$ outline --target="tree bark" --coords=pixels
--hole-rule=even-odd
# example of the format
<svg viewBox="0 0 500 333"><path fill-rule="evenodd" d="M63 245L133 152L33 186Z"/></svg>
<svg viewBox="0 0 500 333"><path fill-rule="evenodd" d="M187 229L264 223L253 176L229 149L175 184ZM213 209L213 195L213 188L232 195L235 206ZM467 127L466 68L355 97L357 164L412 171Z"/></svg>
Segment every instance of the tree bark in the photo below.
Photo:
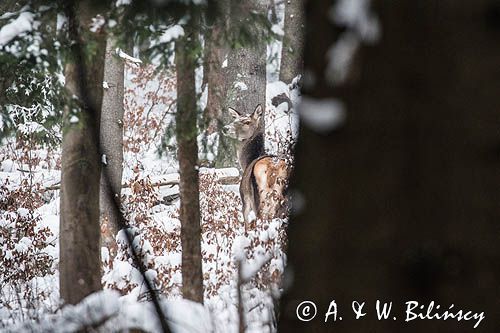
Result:
<svg viewBox="0 0 500 333"><path fill-rule="evenodd" d="M303 0L287 0L285 3L285 15L284 30L283 43L281 55L280 74L279 76L281 81L289 83L298 75L302 72L303 63L302 59L303 55L304 33L304 17Z"/></svg>
<svg viewBox="0 0 500 333"><path fill-rule="evenodd" d="M463 332L471 330L476 321L415 320L405 323L405 302L415 300L427 305L432 299L441 305L440 314L454 303L454 310L485 312L487 318L478 325L481 332L497 331L498 292L500 249L498 240L500 213L498 204L500 173L498 114L500 108L498 70L500 55L498 10L490 1L408 1L377 1L375 11L380 19L383 35L378 44L361 48L358 78L332 87L324 78L327 62L326 53L344 27L333 26L328 15L332 1L308 1L306 9L305 69L317 79L304 87L303 96L326 104L331 97L343 102L347 111L345 124L324 134L302 121L291 188L302 197L305 205L291 220L289 230L289 267L293 284L282 300L280 332ZM308 322L298 321L296 313L297 305L304 300L315 301L318 313L315 319ZM388 320L377 320L375 305L377 298L383 302L393 301L393 309ZM351 301L365 302L366 316L356 321L351 308ZM332 315L325 324L325 314L332 300L336 301L342 320L333 321ZM321 112L303 104L301 112Z"/></svg>
<svg viewBox="0 0 500 333"><path fill-rule="evenodd" d="M79 110L75 111L74 99L65 107L62 150L61 191L60 205L61 209L60 222L60 260L59 264L60 276L60 295L67 303L76 304L86 296L101 288L100 232L99 223L99 182L100 176L99 135L98 131L102 97L102 86L104 63L104 55L106 40L103 31L92 33L88 30L91 19L101 12L101 7L91 5L86 1L76 3L66 3L70 37L77 39L71 48L71 53L65 69L66 87L71 95L76 96ZM90 42L95 46L93 53L85 48Z"/></svg>
<svg viewBox="0 0 500 333"><path fill-rule="evenodd" d="M225 28L227 29L226 23L229 13L228 7L229 1L225 0L220 3L221 11L217 14L221 16L215 17L215 22L207 30L205 36L204 56L205 76L208 88L207 104L204 115L206 134L212 134L218 132L222 121L223 111L226 107L226 92L227 88L225 76L225 68L223 68L223 64L228 51L227 43L224 39Z"/></svg>
<svg viewBox="0 0 500 333"><path fill-rule="evenodd" d="M192 51L197 49L199 41L198 36L199 31L197 19L193 17L185 28L185 35L176 41L175 52L177 83L176 139L177 137L180 184L180 212L181 228L183 297L203 304L203 286L201 244L201 236L199 196L198 150L197 143L197 110L195 84L195 73L197 55Z"/></svg>
<svg viewBox="0 0 500 333"><path fill-rule="evenodd" d="M226 69L226 100L223 118L225 122L229 122L231 119L227 112L227 107L231 107L243 113L249 114L253 112L255 108L259 103L265 106L266 100L266 42L255 40L253 45L248 45L230 50L228 58L228 66ZM261 29L244 14L254 10L262 15L266 15L266 2L262 0L254 2L247 0L230 0L230 16L229 29L234 29L239 25L247 25L247 28L253 33L258 33L257 29ZM225 138L220 144L216 165L218 167L239 166L236 155L235 141ZM264 116L260 119L264 123Z"/></svg>
<svg viewBox="0 0 500 333"><path fill-rule="evenodd" d="M224 62L228 56L229 50L225 36L230 18L229 13L229 0L224 0L216 4L219 9L213 25L207 29L205 37L205 74L208 90L207 104L204 115L205 130L208 135L219 132L218 155L216 156L215 167L219 168L226 167L233 167L237 165L237 160L235 147L233 141L221 133L221 128L230 120L227 115L228 101L228 90L230 83L227 79L227 67L224 67Z"/></svg>
<svg viewBox="0 0 500 333"><path fill-rule="evenodd" d="M229 55L228 64L228 73L227 77L229 82L228 93L228 105L241 112L248 114L252 113L258 104L265 105L266 89L266 45L264 41L255 41L254 45L249 45L231 50ZM259 1L249 1L231 0L230 29L232 25L248 25L248 28L255 33L258 28L255 23L250 21L249 17L243 14L251 11L255 11L266 16L266 2L261 0ZM242 83L245 85L235 86L238 83Z"/></svg>
<svg viewBox="0 0 500 333"><path fill-rule="evenodd" d="M121 185L123 169L123 125L124 107L123 103L124 93L124 62L115 55L116 42L114 37L110 35L107 40L106 49L106 55L104 69L104 80L110 88L104 89L102 107L100 130L101 154L105 155L105 161L101 174L100 189L100 211L102 235L102 245L112 250L116 247L115 236L118 231L119 219L115 205L120 206Z"/></svg>

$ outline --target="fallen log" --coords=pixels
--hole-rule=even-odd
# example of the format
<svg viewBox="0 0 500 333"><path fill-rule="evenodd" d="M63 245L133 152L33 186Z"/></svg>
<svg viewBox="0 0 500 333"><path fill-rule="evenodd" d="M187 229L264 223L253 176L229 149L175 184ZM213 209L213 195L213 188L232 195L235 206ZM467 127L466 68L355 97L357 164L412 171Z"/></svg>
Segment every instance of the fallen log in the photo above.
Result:
<svg viewBox="0 0 500 333"><path fill-rule="evenodd" d="M234 176L220 176L217 181L222 185L235 185L239 183L240 179L240 177ZM156 187L171 186L171 187L179 184L179 179L174 179L176 180L171 180L167 181L152 183L152 186ZM60 183L58 183L44 188L43 190L45 191L60 190ZM128 188L130 187L130 183L124 183L126 184L122 184L122 188Z"/></svg>

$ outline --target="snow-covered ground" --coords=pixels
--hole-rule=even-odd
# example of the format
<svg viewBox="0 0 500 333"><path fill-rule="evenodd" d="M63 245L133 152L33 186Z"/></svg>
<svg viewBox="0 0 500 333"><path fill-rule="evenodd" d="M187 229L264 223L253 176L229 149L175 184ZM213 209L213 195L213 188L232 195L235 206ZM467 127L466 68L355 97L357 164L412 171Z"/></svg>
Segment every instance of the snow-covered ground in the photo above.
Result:
<svg viewBox="0 0 500 333"><path fill-rule="evenodd" d="M281 277L287 260L283 250L286 240L286 218L259 222L245 236L237 183L226 185L219 183L219 178L240 176L237 168L222 169L200 168L200 202L202 217L202 249L205 298L204 306L181 299L181 257L178 190L178 186L157 186L161 183L178 179L178 165L175 154L175 138L163 135L169 131L175 109L175 86L173 73L155 73L154 68L135 64L127 67L124 139L125 148L123 182L129 186L122 191L125 215L133 228L134 244L143 257L148 277L162 293L161 304L175 332L235 332L238 328L238 263L241 263L242 300L247 332L271 332L275 330L273 306L281 291ZM78 306L62 306L58 290L58 268L60 152L57 148L37 148L27 139L22 143L13 139L5 139L0 148L0 239L2 258L0 305L0 331L24 331L36 324L40 332L66 332L88 320L98 321L109 318L101 331L113 331L134 327L153 332L160 330L153 306L146 300L144 281L130 258L123 230L117 234L117 249L102 249L104 291L92 295ZM290 145L297 137L297 112L286 103L274 106L271 98L283 94L296 103L299 97L297 91L277 79L282 42L274 41L268 47L266 118L266 151L283 157L290 154ZM208 152L201 148L202 139L200 135L200 156L212 161L217 152L217 134L207 140L211 148ZM282 31L284 11L278 10L280 22L272 30ZM206 94L202 94L201 104L205 103ZM33 132L27 129L25 139Z"/></svg>

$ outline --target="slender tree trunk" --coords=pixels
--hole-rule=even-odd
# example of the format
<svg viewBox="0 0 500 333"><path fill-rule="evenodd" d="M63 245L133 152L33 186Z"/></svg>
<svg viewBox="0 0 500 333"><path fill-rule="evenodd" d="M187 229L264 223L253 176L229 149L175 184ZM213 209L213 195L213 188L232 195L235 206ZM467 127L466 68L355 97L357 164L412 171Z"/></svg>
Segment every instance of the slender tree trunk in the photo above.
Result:
<svg viewBox="0 0 500 333"><path fill-rule="evenodd" d="M201 245L201 236L199 196L198 150L197 143L197 109L195 85L195 71L197 64L197 56L192 51L197 49L199 43L198 36L198 23L196 18L192 18L185 28L185 35L176 41L175 53L177 84L176 139L177 137L180 181L180 215L181 225L183 297L203 304L203 287Z"/></svg>
<svg viewBox="0 0 500 333"><path fill-rule="evenodd" d="M75 95L78 99L65 107L62 150L60 237L60 295L68 303L75 304L91 293L101 289L100 233L99 222L99 196L100 158L98 150L99 142L99 116L101 108L105 45L106 41L104 32L89 33L89 26L91 19L101 12L101 8L90 5L88 1L66 4L69 28L71 38L79 38L71 48L71 54L65 69L66 87L71 95ZM82 52L88 43L94 43L94 53ZM79 111L74 103L80 104Z"/></svg>
<svg viewBox="0 0 500 333"><path fill-rule="evenodd" d="M281 54L280 75L279 74L280 80L289 83L298 75L302 72L303 59L304 29L304 17L303 0L287 0L285 3L285 15L284 30L283 45Z"/></svg>
<svg viewBox="0 0 500 333"><path fill-rule="evenodd" d="M123 167L123 125L124 107L123 103L124 91L124 63L121 59L117 57L115 51L116 45L114 37L110 35L107 40L105 65L104 72L104 80L107 84L109 88L104 89L102 107L100 130L101 152L105 157L103 159L105 162L101 174L100 209L102 236L102 245L113 251L116 246L115 239L119 223L117 213L118 213L114 206L120 203L120 198Z"/></svg>
<svg viewBox="0 0 500 333"><path fill-rule="evenodd" d="M309 1L306 9L307 31L305 53L305 69L317 79L305 86L301 113L302 119L292 189L303 196L305 205L291 221L289 231L289 266L293 284L283 299L280 326L280 332L463 332L472 330L477 321L437 320L416 320L405 322L406 301L417 301L426 308L414 311L425 315L429 303L433 300L442 308L431 313L442 313L454 303L453 313L461 310L486 313L477 330L492 332L498 331L498 286L500 271L495 263L500 261L499 233L500 161L498 152L500 137L496 121L500 108L498 70L500 54L498 8L489 1L469 1L457 3L452 1L377 1L375 11L379 15L383 35L378 44L361 48L358 80L348 80L333 86L324 79L327 60L326 54L344 27L334 26L328 14L333 3L326 1ZM339 105L332 98L345 104L346 122L328 130L315 122L322 113L333 115ZM306 300L315 301L317 309L316 319L306 322L297 319L297 305ZM377 299L386 302L394 301L389 320L377 320L375 305ZM356 321L351 305L353 301L366 302L363 311L368 315ZM337 322L332 314L325 324L325 313L333 299L338 307ZM303 307L298 313L308 317Z"/></svg>

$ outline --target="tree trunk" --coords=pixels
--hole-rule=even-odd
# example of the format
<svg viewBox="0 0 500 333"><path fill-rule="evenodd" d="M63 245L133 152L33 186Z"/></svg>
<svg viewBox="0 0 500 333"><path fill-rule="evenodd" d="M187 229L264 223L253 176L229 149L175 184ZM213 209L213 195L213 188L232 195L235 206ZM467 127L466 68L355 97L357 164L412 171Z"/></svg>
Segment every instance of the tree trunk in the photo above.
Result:
<svg viewBox="0 0 500 333"><path fill-rule="evenodd" d="M249 45L231 50L228 61L228 73L227 77L229 82L228 101L228 105L241 112L248 114L252 113L258 104L265 105L266 89L266 45L264 41L255 41L254 45ZM250 19L248 15L242 15L251 11L255 11L266 16L266 2L261 0L255 2L247 0L243 1L237 0L231 0L231 18L230 27L236 25L248 25L248 29L255 33L258 28Z"/></svg>
<svg viewBox="0 0 500 333"><path fill-rule="evenodd" d="M70 102L65 109L62 150L60 237L60 296L68 303L75 304L91 293L101 289L101 275L99 212L99 182L100 176L99 135L98 130L102 96L102 85L106 39L104 32L89 33L88 28L92 18L102 11L95 6L91 6L86 0L74 5L66 3L70 37L76 39L76 43L72 45L70 57L65 68L66 86L70 94L78 97L79 110ZM83 50L90 42L95 44L94 54Z"/></svg>
<svg viewBox="0 0 500 333"><path fill-rule="evenodd" d="M226 21L228 18L228 0L222 1L226 6L221 5L222 10L212 26L209 27L205 35L205 44L204 48L205 56L204 62L205 70L205 77L208 87L207 105L204 115L205 125L207 134L212 134L218 132L222 119L223 111L226 107L226 88L225 69L223 65L228 49L224 37L224 31L226 28Z"/></svg>
<svg viewBox="0 0 500 333"><path fill-rule="evenodd" d="M197 55L192 51L197 49L199 43L198 36L198 23L196 18L192 18L185 28L185 35L176 41L175 54L177 85L176 137L178 146L180 201L180 212L181 228L183 297L203 304L203 287L201 245L201 234L199 200L198 150L197 143L197 110L195 84L195 72Z"/></svg>
<svg viewBox="0 0 500 333"><path fill-rule="evenodd" d="M304 17L303 0L289 0L285 2L285 12L284 33L282 50L281 55L280 74L279 76L281 81L289 83L298 75L302 72L303 59L304 29Z"/></svg>
<svg viewBox="0 0 500 333"><path fill-rule="evenodd" d="M332 1L308 2L306 10L305 69L317 79L304 87L300 136L296 152L296 166L291 188L303 197L305 206L291 219L289 231L289 266L293 284L282 300L280 332L455 332L470 331L477 321L437 320L414 320L406 323L406 301L419 301L426 308L415 312L426 313L428 304L434 299L442 308L436 312L442 313L454 303L453 314L462 309L485 313L486 317L479 325L480 331L493 332L497 330L499 263L500 210L498 205L500 173L498 115L500 109L498 67L500 56L498 6L489 1L377 1L375 11L379 16L383 34L378 44L361 48L357 79L331 86L324 78L327 61L326 54L343 28L333 26L328 15ZM332 97L343 102L347 113L345 123L329 131L318 131L321 127L308 125L307 114L334 113L333 108L324 111ZM297 305L304 300L315 301L318 315L310 322L298 321L296 313ZM377 299L386 302L393 301L393 308L388 320L377 320L375 305ZM325 314L332 300L336 301L341 320L333 321L333 314L325 324ZM351 305L353 301L366 302L363 311L368 314L356 321ZM314 110L311 102L322 102L323 108Z"/></svg>
<svg viewBox="0 0 500 333"><path fill-rule="evenodd" d="M230 50L228 60L228 66L226 70L227 92L224 119L227 123L231 119L227 112L227 107L231 107L243 113L249 114L252 113L257 105L262 104L265 108L266 98L266 43L262 40L255 40L253 44ZM231 11L230 15L229 30L239 25L247 25L247 28L253 33L257 33L256 29L260 29L245 13L252 11L256 11L262 15L266 15L266 2L261 0L255 2L247 0L230 0ZM219 149L219 154L217 158L217 166L238 166L234 141L226 139ZM264 122L264 116L260 119Z"/></svg>
<svg viewBox="0 0 500 333"><path fill-rule="evenodd" d="M105 157L105 162L101 174L100 209L102 236L102 245L113 251L116 246L115 239L119 223L118 211L113 207L116 205L120 206L121 185L123 168L123 125L124 107L123 103L124 93L124 62L116 56L115 51L116 45L114 37L110 35L107 40L105 65L104 70L104 81L108 84L109 88L104 89L100 129L101 152Z"/></svg>
<svg viewBox="0 0 500 333"><path fill-rule="evenodd" d="M218 11L213 25L207 29L205 37L205 77L208 87L208 91L207 104L204 115L205 130L208 135L215 133L219 133L218 155L216 156L215 167L219 168L236 166L237 160L235 147L233 141L221 133L221 128L230 120L227 114L228 102L227 98L230 85L227 79L227 68L224 63L229 52L229 48L225 39L225 33L228 28L229 14L229 0L224 0L217 4Z"/></svg>

